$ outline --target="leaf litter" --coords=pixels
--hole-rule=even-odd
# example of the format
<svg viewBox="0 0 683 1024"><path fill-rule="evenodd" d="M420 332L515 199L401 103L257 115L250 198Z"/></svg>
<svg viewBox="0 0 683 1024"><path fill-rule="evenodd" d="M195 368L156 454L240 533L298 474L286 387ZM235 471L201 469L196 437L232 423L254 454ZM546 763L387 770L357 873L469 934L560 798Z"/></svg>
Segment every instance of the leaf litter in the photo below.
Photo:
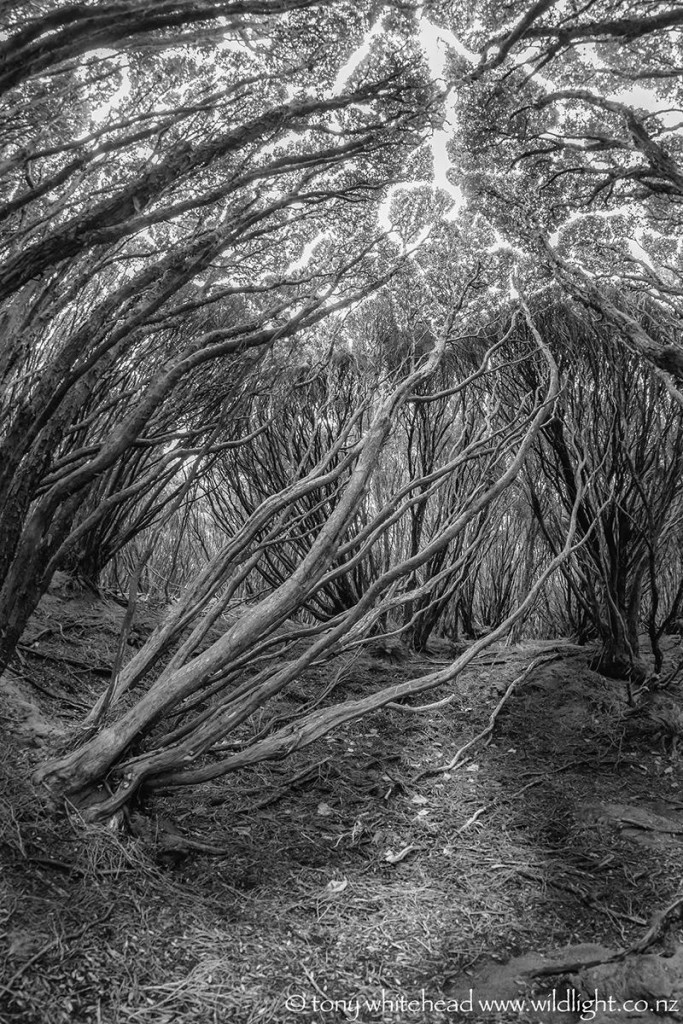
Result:
<svg viewBox="0 0 683 1024"><path fill-rule="evenodd" d="M486 738L470 749L477 759L436 772L487 726L501 694L538 653L527 644L500 650L494 679L473 665L458 682L453 702L410 716L394 708L343 729L280 764L265 764L190 792L164 797L137 811L139 827L128 834L83 824L75 814L50 818L28 780L44 749L78 714L57 699L69 684L70 664L59 665L61 652L106 663L114 635L107 621L104 647L92 632L79 638L66 622L49 637L54 664L48 694L29 684L33 672L40 684L43 660L26 653L18 674L1 681L7 701L0 783L0 834L5 892L0 929L0 1016L9 1022L158 1024L352 1019L342 1006L362 1006L364 1022L401 1021L398 998L454 999L461 992L524 994L570 983L578 990L595 978L625 995L628 977L677 992L681 930L679 897L683 843L682 769L678 757L664 757L652 730L628 717L622 685L591 672L589 650L540 667L512 695ZM419 663L386 666L376 659L358 659L350 687L375 686L382 674L414 673ZM27 707L56 730L29 738L21 712ZM415 1020L457 1021L458 1013L427 1009ZM340 1013L316 1011L326 998ZM514 1013L509 1021L541 1019Z"/></svg>

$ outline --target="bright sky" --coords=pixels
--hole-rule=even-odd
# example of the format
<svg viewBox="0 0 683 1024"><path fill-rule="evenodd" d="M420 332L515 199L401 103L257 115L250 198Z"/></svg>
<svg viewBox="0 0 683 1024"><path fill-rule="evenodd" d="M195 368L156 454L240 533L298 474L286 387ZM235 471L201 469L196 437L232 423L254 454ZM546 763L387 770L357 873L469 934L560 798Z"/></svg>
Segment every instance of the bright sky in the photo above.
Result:
<svg viewBox="0 0 683 1024"><path fill-rule="evenodd" d="M121 80L117 89L98 107L92 110L90 116L94 125L101 125L113 111L117 110L120 105L130 96L131 86L129 72L129 65L126 55L104 48L88 52L87 57L106 58L111 58L116 64L121 76ZM86 129L85 135L90 130Z"/></svg>

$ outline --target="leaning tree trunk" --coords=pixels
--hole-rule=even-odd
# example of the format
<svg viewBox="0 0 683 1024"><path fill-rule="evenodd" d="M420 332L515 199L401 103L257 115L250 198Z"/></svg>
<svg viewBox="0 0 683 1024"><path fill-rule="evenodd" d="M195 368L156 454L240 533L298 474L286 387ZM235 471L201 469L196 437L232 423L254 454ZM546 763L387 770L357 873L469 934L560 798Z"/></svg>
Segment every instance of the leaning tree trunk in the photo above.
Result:
<svg viewBox="0 0 683 1024"><path fill-rule="evenodd" d="M508 437L501 440L500 430L491 429L490 447L477 447L487 465L496 464L501 470L490 475L485 487L475 487L449 525L414 557L389 568L368 589L356 606L314 639L304 653L276 667L269 666L246 681L237 680L232 667L241 665L329 579L335 578L334 558L344 551L343 538L369 484L398 410L419 382L431 373L442 355L443 341L421 368L413 372L383 402L354 450L357 459L336 507L294 572L268 596L246 611L207 649L181 664L172 660L133 705L120 712L72 752L45 765L35 776L58 801L66 797L90 819L101 819L119 811L140 788L165 788L196 784L266 758L279 758L323 735L334 727L405 693L416 692L456 677L462 666L458 661L448 671L405 683L359 701L322 708L233 755L216 746L311 664L341 643L348 635L365 634L378 615L392 605L396 588L458 537L515 481L553 408L560 387L555 363L522 303L532 335L549 368L547 389L524 422L512 426ZM546 578L570 555L570 539L521 605L494 632L474 646L478 649L503 634L530 606ZM164 735L154 729L169 715L181 716ZM456 458L441 469L445 477L461 463ZM569 537L574 534L581 494L572 515ZM384 509L377 516L378 529L388 518ZM221 700L206 704L208 697L221 693ZM148 742L144 750L135 749L142 739ZM212 759L196 761L211 750ZM463 457L467 462L473 455L470 447ZM195 711L187 716L188 703Z"/></svg>
<svg viewBox="0 0 683 1024"><path fill-rule="evenodd" d="M363 439L359 457L338 504L306 556L289 578L256 606L246 611L221 638L190 662L170 672L164 671L133 707L71 754L47 765L37 775L37 779L55 793L69 798L73 803L87 802L97 784L130 747L134 740L149 729L165 714L189 696L202 688L227 664L240 658L261 638L289 618L306 599L333 561L349 522L364 495L393 422L395 411L420 381L425 380L439 363L444 345L443 339L422 367L406 378L381 405ZM169 768L173 761L166 758Z"/></svg>

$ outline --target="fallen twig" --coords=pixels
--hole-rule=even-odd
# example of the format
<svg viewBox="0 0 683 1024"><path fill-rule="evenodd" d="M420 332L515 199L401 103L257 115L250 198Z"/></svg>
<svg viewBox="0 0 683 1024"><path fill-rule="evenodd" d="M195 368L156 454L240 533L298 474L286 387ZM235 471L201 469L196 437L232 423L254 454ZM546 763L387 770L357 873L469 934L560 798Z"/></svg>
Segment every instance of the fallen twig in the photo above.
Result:
<svg viewBox="0 0 683 1024"><path fill-rule="evenodd" d="M29 862L41 865L72 875L79 877L86 877L91 874L97 877L113 876L116 877L127 868L121 867L106 869L91 869L87 871L75 865L60 860L45 856L41 857L30 856L26 858Z"/></svg>
<svg viewBox="0 0 683 1024"><path fill-rule="evenodd" d="M33 646L25 644L20 644L17 646L26 652L26 653L43 659L66 664L81 668L99 675L110 675L111 669L104 666L100 666L78 659L48 652L39 650Z"/></svg>
<svg viewBox="0 0 683 1024"><path fill-rule="evenodd" d="M262 809L278 801L288 795L293 789L302 784L318 769L329 761L329 757L327 757L300 772L291 778L280 788L257 803L252 803L237 808L234 813L239 814L248 813ZM211 801L212 805L217 802L215 799Z"/></svg>
<svg viewBox="0 0 683 1024"><path fill-rule="evenodd" d="M663 931L670 919L676 915L680 916L680 912L683 905L683 895L678 897L665 909L654 914L650 926L643 936L626 951L627 954L634 953L641 953L656 941Z"/></svg>
<svg viewBox="0 0 683 1024"><path fill-rule="evenodd" d="M625 950L617 950L613 955L606 957L602 956L598 956L581 959L558 961L543 967L533 970L533 976L539 977L568 974L574 974L584 969L610 963L616 962L624 957L626 952Z"/></svg>
<svg viewBox="0 0 683 1024"><path fill-rule="evenodd" d="M460 834L463 832L473 824L488 810L488 806L482 806L458 829L456 830L456 834Z"/></svg>
<svg viewBox="0 0 683 1024"><path fill-rule="evenodd" d="M76 940L80 938L89 929L105 922L114 910L111 906L102 916L95 921L87 923L75 932L62 935L56 937L42 947L11 976L7 984L0 987L0 991L12 995L12 987L26 971L46 953L61 942Z"/></svg>
<svg viewBox="0 0 683 1024"><path fill-rule="evenodd" d="M552 770L545 770L535 773L525 773L528 774L534 774L539 776L526 784L520 789L511 795L516 798L529 789L541 784L551 776L568 770L573 767L583 764L593 764L586 759L579 759L570 761Z"/></svg>
<svg viewBox="0 0 683 1024"><path fill-rule="evenodd" d="M306 976L311 984L315 989L324 999L328 999L328 994L320 988L318 984L310 971L302 961L301 966Z"/></svg>
<svg viewBox="0 0 683 1024"><path fill-rule="evenodd" d="M389 702L386 706L391 709L411 713L420 713L437 709L443 707L452 703L458 696L454 693L446 697L435 702L428 704L416 706L409 705L396 702ZM450 664L450 662L446 662L443 664Z"/></svg>
<svg viewBox="0 0 683 1024"><path fill-rule="evenodd" d="M77 702L66 696L61 692L57 692L37 681L25 672L18 672L14 669L12 675L24 681L37 690L45 695L79 711L82 711L88 707L84 702Z"/></svg>
<svg viewBox="0 0 683 1024"><path fill-rule="evenodd" d="M618 950L609 957L596 957L580 960L557 962L534 971L534 976L541 976L574 973L587 968L620 961L633 954L641 954L655 942L661 935L670 919L680 912L683 905L683 895L678 897L664 910L656 912L653 916L651 925L641 938L627 948ZM617 914L620 918L627 915ZM628 916L628 920L635 920Z"/></svg>
<svg viewBox="0 0 683 1024"><path fill-rule="evenodd" d="M556 660L563 655L557 653L541 656L533 660L522 673L511 682L490 716L487 726L479 733L459 749L448 764L424 770L415 778L414 782L429 775L442 773L453 769L458 766L467 751L492 733L497 719L503 708L517 687L537 668L541 665Z"/></svg>

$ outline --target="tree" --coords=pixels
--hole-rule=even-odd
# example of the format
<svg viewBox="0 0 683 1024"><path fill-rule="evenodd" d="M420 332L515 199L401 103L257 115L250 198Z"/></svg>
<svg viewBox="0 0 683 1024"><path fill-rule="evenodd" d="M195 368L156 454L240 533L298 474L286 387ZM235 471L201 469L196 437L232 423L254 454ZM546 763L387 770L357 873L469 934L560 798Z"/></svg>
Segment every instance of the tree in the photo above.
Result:
<svg viewBox="0 0 683 1024"><path fill-rule="evenodd" d="M345 86L333 89L335 76L372 10L284 0L274 3L164 3L153 11L143 3L43 9L25 24L14 14L6 43L4 132L10 148L2 167L4 196L0 245L0 317L6 342L1 367L4 403L0 447L0 505L5 541L0 559L0 663L6 664L53 571L82 552L83 539L130 508L136 494L172 494L194 449L208 459L234 439L225 394L237 393L263 352L357 301L394 272L392 261L382 264L374 220L375 204L437 115L435 94L409 46L366 63ZM325 33L338 33L343 22L345 35L333 62L327 45L319 61ZM331 241L338 231L353 239L341 254ZM140 527L155 513L153 504L141 510ZM269 72L264 78L259 64L267 51Z"/></svg>
<svg viewBox="0 0 683 1024"><path fill-rule="evenodd" d="M146 565L168 561L175 600L141 650L121 664L68 748L38 773L55 798L67 797L93 819L114 813L139 793L200 783L264 758L279 757L369 710L452 679L483 646L522 623L548 578L561 566L575 599L582 573L599 570L605 590L586 604L604 636L621 642L647 598L653 632L662 627L656 578L678 498L658 502L637 475L675 477L681 291L673 260L679 201L678 157L664 121L609 93L619 46L642 50L644 82L677 89L673 49L657 45L678 23L666 5L538 3L509 24L507 6L488 0L459 12L445 5L320 4L305 0L144 4L127 0L118 5L35 5L26 23L12 10L5 69L5 204L0 210L0 313L8 343L1 362L4 414L0 437L0 513L8 542L0 557L0 661L7 661L54 569L74 565L95 583L106 565L130 563L129 615ZM420 650L443 624L489 634L446 669L339 704L326 692L312 694L306 711L283 725L273 709L278 695L311 666L380 634L405 636ZM451 171L459 174L467 205L451 223L435 190L423 184L430 171L429 132L442 123L444 94L431 80L417 41L424 11L447 22L484 55L477 68L454 54L446 71L458 85L459 124ZM594 400L611 372L588 328L566 356L567 398L561 405L554 322L543 319L544 301L564 310L564 294L606 319L605 339L631 352L634 387L620 393L609 428ZM643 431L663 447L660 460L641 453L623 418L637 406ZM601 450L623 486L616 498L582 448ZM265 715L262 731L246 743L241 729L254 712ZM640 307L615 289L615 274L646 299ZM560 495L562 514L545 515L551 487ZM523 490L523 470L530 460L543 471ZM626 584L611 577L622 556L630 559ZM633 230L645 248L639 259L628 240ZM675 586L664 596L670 616L678 598ZM179 534L191 522L197 544ZM389 209L392 231L377 228ZM373 17L384 29L365 36ZM599 56L586 69L586 46Z"/></svg>
<svg viewBox="0 0 683 1024"><path fill-rule="evenodd" d="M680 10L668 3L593 2L565 5L541 0L510 19L507 5L487 2L452 16L451 23L465 43L482 54L477 67L464 67L461 60L452 60L452 72L462 95L459 164L472 202L511 246L536 287L549 278L610 321L628 346L676 382L683 380L683 357L677 341L681 322L681 282L678 252L683 176L683 149L678 129L683 92L679 42ZM671 337L650 331L609 300L617 279L656 300L671 328ZM446 19L439 4L433 5L437 16Z"/></svg>
<svg viewBox="0 0 683 1024"><path fill-rule="evenodd" d="M357 701L323 707L245 746L238 755L230 752L225 742L256 709L263 707L314 662L344 644L362 638L379 618L421 595L432 583L416 589L411 582L416 572L456 538L516 479L552 408L559 384L553 360L539 333L532 327L534 349L549 367L545 394L505 433L489 426L484 435L463 441L463 446L433 471L398 488L388 503L375 511L361 531L350 530L402 406L439 365L447 333L414 370L386 384L366 423L356 414L314 467L262 502L201 573L91 714L89 731L75 750L40 770L39 780L83 807L85 815L101 817L114 813L144 786L145 790L197 784L262 759L282 756L340 724L401 696L437 685L461 671L462 660L446 671L408 681ZM351 572L355 563L409 507L414 494L423 495L425 486L438 487L471 458L479 459L483 472L444 527L413 556L399 560L379 576L354 607L316 628L279 633L282 624L334 578ZM261 599L245 608L221 636L200 653L198 646L238 585L280 535L287 539L289 512L302 495L320 492L347 476L323 527L317 529L292 572ZM529 605L545 579L568 554L574 527L569 529L567 543L523 603L498 629L503 633ZM187 624L194 624L190 636L168 657L160 673L152 680L149 671ZM291 642L305 635L312 639L303 652L273 661L262 657L269 649L291 650ZM491 349L476 372L454 384L453 393L462 392L490 366ZM121 699L135 686L143 688L132 704ZM94 788L106 776L111 796L104 796ZM102 717L113 708L115 713L102 725ZM254 675L244 669L264 664ZM402 580L410 583L401 594ZM210 601L220 591L218 604Z"/></svg>
<svg viewBox="0 0 683 1024"><path fill-rule="evenodd" d="M524 473L524 486L534 513L552 554L563 542L567 521L575 506L580 475L592 481L578 509L577 532L587 540L562 567L578 614L574 620L584 639L595 635L603 644L597 667L607 675L625 677L643 670L638 661L641 624L647 616L656 672L661 668L662 654L657 641L676 601L676 592L662 589L664 564L677 561L681 495L681 459L683 455L683 411L648 365L625 351L612 327L591 320L581 307L567 305L556 296L556 303L537 317L552 344L565 383L560 398ZM647 306L628 310L633 319L647 320ZM523 392L534 384L521 366ZM614 297L615 305L624 306L624 300Z"/></svg>

